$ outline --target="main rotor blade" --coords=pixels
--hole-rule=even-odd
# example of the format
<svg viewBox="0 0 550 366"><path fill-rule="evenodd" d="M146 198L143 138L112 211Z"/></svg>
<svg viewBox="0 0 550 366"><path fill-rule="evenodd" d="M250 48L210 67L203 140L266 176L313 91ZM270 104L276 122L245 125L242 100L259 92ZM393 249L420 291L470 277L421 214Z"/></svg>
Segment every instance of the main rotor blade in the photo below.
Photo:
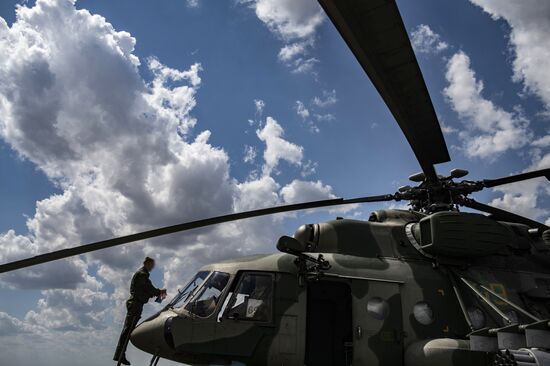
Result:
<svg viewBox="0 0 550 366"><path fill-rule="evenodd" d="M483 186L487 188L493 187L506 184L522 181L539 177L544 177L550 181L550 168L544 169L523 173L501 178L495 179L486 179L482 181Z"/></svg>
<svg viewBox="0 0 550 366"><path fill-rule="evenodd" d="M165 227L97 242L43 254L32 257L0 265L0 273L7 272L48 262L83 254L94 251L142 240L217 224L249 218L286 212L348 204L374 202L390 201L395 199L394 195L389 194L387 195L371 196L352 199L346 199L340 198L285 205L219 216Z"/></svg>
<svg viewBox="0 0 550 366"><path fill-rule="evenodd" d="M478 202L470 198L465 198L460 203L461 205L480 211L488 213L494 216L497 220L520 223L528 226L534 228L541 230L546 230L550 227L531 219L491 206Z"/></svg>
<svg viewBox="0 0 550 366"><path fill-rule="evenodd" d="M437 180L434 164L450 161L448 150L430 97L397 6L394 0L318 0L321 5L346 42L382 97L405 135L419 163L427 178L432 181Z"/></svg>

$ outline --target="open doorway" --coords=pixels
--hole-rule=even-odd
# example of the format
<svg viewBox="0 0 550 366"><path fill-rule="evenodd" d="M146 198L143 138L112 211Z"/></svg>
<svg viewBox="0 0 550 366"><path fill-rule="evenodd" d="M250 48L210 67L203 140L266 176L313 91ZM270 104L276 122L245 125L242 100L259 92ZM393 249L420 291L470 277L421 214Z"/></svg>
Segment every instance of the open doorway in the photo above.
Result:
<svg viewBox="0 0 550 366"><path fill-rule="evenodd" d="M346 283L333 281L308 282L306 341L306 349L305 364L309 366L316 365L348 366L352 364L352 303L350 286Z"/></svg>

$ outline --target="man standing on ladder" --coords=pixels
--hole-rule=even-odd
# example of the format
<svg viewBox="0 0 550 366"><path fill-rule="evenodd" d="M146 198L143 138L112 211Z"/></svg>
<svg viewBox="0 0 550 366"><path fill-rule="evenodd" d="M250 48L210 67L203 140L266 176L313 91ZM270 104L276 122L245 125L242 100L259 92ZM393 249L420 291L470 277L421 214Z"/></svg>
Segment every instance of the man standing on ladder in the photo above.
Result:
<svg viewBox="0 0 550 366"><path fill-rule="evenodd" d="M141 268L133 275L130 288L130 296L126 303L127 313L122 331L118 343L113 360L117 361L121 364L130 366L130 362L126 358L125 351L131 334L141 316L144 304L148 302L150 298L155 297L162 299L166 298L166 289L159 289L154 287L149 279L149 275L155 265L155 259L146 257Z"/></svg>

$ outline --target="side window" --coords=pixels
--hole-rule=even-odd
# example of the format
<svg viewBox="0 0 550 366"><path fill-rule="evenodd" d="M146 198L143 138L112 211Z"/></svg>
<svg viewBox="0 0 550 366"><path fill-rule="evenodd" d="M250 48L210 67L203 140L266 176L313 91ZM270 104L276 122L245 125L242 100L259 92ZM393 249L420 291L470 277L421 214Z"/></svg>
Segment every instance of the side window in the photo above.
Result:
<svg viewBox="0 0 550 366"><path fill-rule="evenodd" d="M271 321L273 294L273 277L271 274L255 273L243 273L239 282L234 292L229 300L223 310L223 318L255 321L262 322L267 322Z"/></svg>

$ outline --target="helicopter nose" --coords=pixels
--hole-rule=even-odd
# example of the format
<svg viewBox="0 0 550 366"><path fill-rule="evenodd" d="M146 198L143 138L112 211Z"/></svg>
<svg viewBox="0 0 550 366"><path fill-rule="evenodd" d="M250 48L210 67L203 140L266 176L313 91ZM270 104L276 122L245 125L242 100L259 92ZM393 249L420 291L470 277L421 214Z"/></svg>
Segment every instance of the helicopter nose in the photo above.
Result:
<svg viewBox="0 0 550 366"><path fill-rule="evenodd" d="M167 343L165 335L166 326L169 325L171 317L169 316L159 316L151 320L143 322L134 329L131 335L131 340L132 344L143 351L153 354L160 354L169 353L173 351L171 347Z"/></svg>

